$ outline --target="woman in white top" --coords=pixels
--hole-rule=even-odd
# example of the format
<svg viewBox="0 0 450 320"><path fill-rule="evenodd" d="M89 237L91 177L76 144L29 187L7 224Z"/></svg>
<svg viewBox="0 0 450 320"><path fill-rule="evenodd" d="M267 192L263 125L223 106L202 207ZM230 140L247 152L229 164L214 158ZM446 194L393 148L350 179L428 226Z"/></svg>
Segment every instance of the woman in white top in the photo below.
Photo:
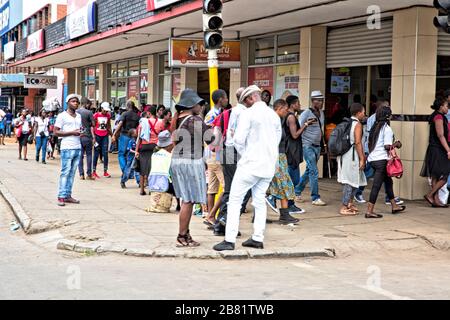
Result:
<svg viewBox="0 0 450 320"><path fill-rule="evenodd" d="M374 207L381 187L384 181L387 195L392 206L392 213L395 214L404 211L407 207L397 205L395 201L392 178L387 175L387 163L389 159L389 151L392 147L401 149L402 145L400 141L394 141L394 135L390 125L390 121L392 114L391 108L386 105L378 108L376 115L376 122L372 127L369 136L369 152L368 161L374 169L374 181L370 196L366 218L383 218L381 214L374 213Z"/></svg>
<svg viewBox="0 0 450 320"><path fill-rule="evenodd" d="M363 127L361 123L365 116L365 110L364 106L358 103L353 103L350 108L352 125L351 124L350 141L352 146L348 152L337 158L338 168L338 182L344 184L343 193L342 206L340 210L340 215L357 215L359 211L353 204L353 199L359 187L368 185L364 174L365 160L362 141L363 135Z"/></svg>
<svg viewBox="0 0 450 320"><path fill-rule="evenodd" d="M27 155L27 148L28 138L32 131L31 119L29 117L27 109L23 109L20 115L16 120L14 124L16 129L16 135L18 139L19 145L19 160L22 160L22 149L24 154L23 160L28 162Z"/></svg>
<svg viewBox="0 0 450 320"><path fill-rule="evenodd" d="M35 118L34 129L34 133L36 145L36 161L39 162L39 155L42 149L42 163L46 165L46 156L47 146L49 135L49 119L47 116L47 112L43 109L39 112L39 116Z"/></svg>

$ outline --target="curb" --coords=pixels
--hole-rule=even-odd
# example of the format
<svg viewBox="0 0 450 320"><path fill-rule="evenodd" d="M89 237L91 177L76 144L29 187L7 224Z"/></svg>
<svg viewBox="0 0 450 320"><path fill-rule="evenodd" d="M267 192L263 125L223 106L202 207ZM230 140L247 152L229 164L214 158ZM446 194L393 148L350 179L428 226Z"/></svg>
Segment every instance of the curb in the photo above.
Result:
<svg viewBox="0 0 450 320"><path fill-rule="evenodd" d="M72 240L62 239L57 244L57 249L75 252L89 255L98 254L96 255L107 254L118 254L127 256L153 258L174 258L201 259L205 260L210 259L223 259L232 260L255 259L297 258L306 257L316 257L335 258L336 254L334 249L307 249L283 248L272 250L241 249L232 251L216 252L209 249L185 249L157 248L153 249L135 248L125 248L120 246L104 245L95 242L89 243L79 243Z"/></svg>
<svg viewBox="0 0 450 320"><path fill-rule="evenodd" d="M31 231L30 228L32 221L31 217L29 216L28 215L22 207L17 200L9 191L4 184L0 182L0 193L3 197L13 212L16 218L22 227L22 228L26 234L28 234L32 233L32 229Z"/></svg>

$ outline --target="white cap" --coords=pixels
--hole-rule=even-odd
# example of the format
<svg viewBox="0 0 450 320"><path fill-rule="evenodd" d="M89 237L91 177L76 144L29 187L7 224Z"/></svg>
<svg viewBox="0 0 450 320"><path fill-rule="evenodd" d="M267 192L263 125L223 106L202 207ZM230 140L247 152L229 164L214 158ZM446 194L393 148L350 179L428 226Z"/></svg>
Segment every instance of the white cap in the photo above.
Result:
<svg viewBox="0 0 450 320"><path fill-rule="evenodd" d="M320 90L316 90L318 91L312 91L311 95L311 99L324 99L324 96Z"/></svg>
<svg viewBox="0 0 450 320"><path fill-rule="evenodd" d="M243 102L247 97L256 92L261 92L261 90L258 86L254 85L248 86L250 87L245 88L240 97L239 102L239 103L243 103Z"/></svg>
<svg viewBox="0 0 450 320"><path fill-rule="evenodd" d="M81 96L76 94L69 94L66 99L66 103L68 103L71 99L75 98L78 99L78 102L82 101L81 100Z"/></svg>
<svg viewBox="0 0 450 320"><path fill-rule="evenodd" d="M101 104L101 109L109 112L111 111L110 104L108 102L104 102L102 103Z"/></svg>

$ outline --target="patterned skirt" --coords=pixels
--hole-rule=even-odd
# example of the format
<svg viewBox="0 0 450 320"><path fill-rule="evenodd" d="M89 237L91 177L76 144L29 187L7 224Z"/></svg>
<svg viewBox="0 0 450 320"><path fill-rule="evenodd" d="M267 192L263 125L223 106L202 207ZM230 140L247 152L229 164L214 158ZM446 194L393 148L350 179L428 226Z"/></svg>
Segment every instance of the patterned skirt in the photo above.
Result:
<svg viewBox="0 0 450 320"><path fill-rule="evenodd" d="M288 166L287 157L284 153L279 155L279 159L277 167L274 178L273 178L268 191L269 194L279 199L295 200L295 195L294 186L288 172Z"/></svg>

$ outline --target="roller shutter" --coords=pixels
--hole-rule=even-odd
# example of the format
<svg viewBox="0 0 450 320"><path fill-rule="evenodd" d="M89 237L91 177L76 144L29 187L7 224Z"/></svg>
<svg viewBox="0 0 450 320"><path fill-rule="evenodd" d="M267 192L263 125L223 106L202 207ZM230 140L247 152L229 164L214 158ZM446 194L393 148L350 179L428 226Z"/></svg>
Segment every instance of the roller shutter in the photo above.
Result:
<svg viewBox="0 0 450 320"><path fill-rule="evenodd" d="M331 29L328 33L327 48L327 68L363 66L392 64L393 20L384 20L381 25L381 29L369 30L366 24Z"/></svg>

